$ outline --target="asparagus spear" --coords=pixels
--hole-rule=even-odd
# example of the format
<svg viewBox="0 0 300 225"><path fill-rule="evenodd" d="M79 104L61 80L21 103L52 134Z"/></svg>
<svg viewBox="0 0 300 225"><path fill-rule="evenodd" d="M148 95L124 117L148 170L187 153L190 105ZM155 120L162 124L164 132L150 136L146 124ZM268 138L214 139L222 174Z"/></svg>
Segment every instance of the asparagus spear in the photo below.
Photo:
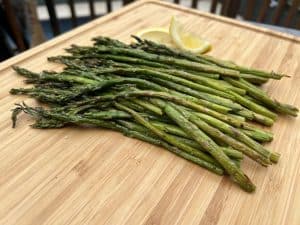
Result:
<svg viewBox="0 0 300 225"><path fill-rule="evenodd" d="M208 124L199 117L180 108L180 112L187 118L197 126L203 131L213 138L221 141L236 149L237 149L245 154L254 160L260 163L261 165L266 166L270 164L270 160L266 157L264 157L259 154L255 152L244 144L221 132L220 130L213 127Z"/></svg>
<svg viewBox="0 0 300 225"><path fill-rule="evenodd" d="M152 77L150 79L155 82L164 86L168 88L167 92L178 95L178 92L184 93L188 95L214 103L227 108L227 112L232 111L238 111L243 109L243 107L229 99L224 98L222 97L199 91L197 91L193 89L183 85L171 82L163 79ZM171 90L173 89L177 91L175 91Z"/></svg>
<svg viewBox="0 0 300 225"><path fill-rule="evenodd" d="M204 153L193 148L178 141L174 138L159 129L154 126L135 111L119 103L115 102L115 106L119 109L129 113L135 120L137 122L149 129L152 132L159 137L172 145L173 145L193 156L200 158L214 165L216 166L214 167L219 167L219 163L215 161L215 160ZM206 169L211 169L211 167L205 167L207 165L203 165L203 167L208 168Z"/></svg>
<svg viewBox="0 0 300 225"><path fill-rule="evenodd" d="M130 130L125 130L127 131L123 131L124 134L130 137L136 138L149 143L160 146L177 155L200 166L205 168L219 175L223 175L225 171L221 168L216 166L215 165L204 160L187 153L188 152L183 151L178 148L171 145L164 141L154 138L151 137L139 132Z"/></svg>
<svg viewBox="0 0 300 225"><path fill-rule="evenodd" d="M105 53L109 53L113 55L122 55L135 57L151 61L168 64L173 64L180 67L189 69L191 70L203 72L218 73L224 76L239 77L239 73L238 71L222 68L215 66L207 65L182 59L178 59L166 56L158 55L146 52L142 50L116 47L100 46L91 47L87 47L71 46L73 47L66 50L73 54L87 54L92 51L97 54L101 59L101 54Z"/></svg>
<svg viewBox="0 0 300 225"><path fill-rule="evenodd" d="M232 86L224 86L223 83L222 83L217 80L211 79L204 76L201 76L202 74L195 75L184 71L171 69L158 69L156 70L163 73L167 73L171 75L183 78L189 80L194 81L202 85L204 85L215 89L218 90L226 92L228 90L230 90L242 95L246 94L246 92L244 89L236 88Z"/></svg>
<svg viewBox="0 0 300 225"><path fill-rule="evenodd" d="M143 58L130 56L122 55L104 54L100 54L102 55L87 55L84 57L91 58L96 58L108 60L111 60L119 62L134 64L140 65L144 65L153 67L164 68L169 68L169 66L165 64L158 62L148 60Z"/></svg>
<svg viewBox="0 0 300 225"><path fill-rule="evenodd" d="M157 121L151 120L151 123L156 127L157 127L167 133L178 136L186 138L190 138L188 134L184 132L181 128L173 124L169 124Z"/></svg>
<svg viewBox="0 0 300 225"><path fill-rule="evenodd" d="M135 36L132 36L137 40L138 44L136 45L132 45L133 47L137 47L152 53L157 53L175 57L180 58L184 58L193 61L209 65L217 65L226 68L240 71L241 72L255 75L259 77L263 77L276 79L280 79L286 75L279 74L273 73L275 72L270 73L263 71L255 69L239 66L231 62L223 60L218 59L212 56L206 55L197 55L197 56L186 51L173 49L167 47L167 46L163 45L147 40L142 40Z"/></svg>
<svg viewBox="0 0 300 225"><path fill-rule="evenodd" d="M256 142L238 129L235 128L225 123L218 119L202 113L197 113L197 116L202 119L206 122L219 129L233 137L239 140L263 156L267 159L269 159L273 162L277 163L277 160L273 161L273 154L277 155L277 153L273 153L265 149L263 146Z"/></svg>
<svg viewBox="0 0 300 225"><path fill-rule="evenodd" d="M120 75L127 76L132 75L150 79L154 76L162 79L167 80L184 85L185 85L196 90L205 92L220 96L222 97L233 98L231 95L217 90L203 85L197 84L193 82L178 77L172 76L168 74L153 70L140 68L110 68L106 69L96 69L92 71L98 74L112 74L112 73Z"/></svg>
<svg viewBox="0 0 300 225"><path fill-rule="evenodd" d="M200 166L205 168L219 175L223 175L225 171L221 168L216 166L215 165L204 160L187 153L188 152L183 151L178 148L171 145L164 141L160 140L159 139L150 137L142 133L134 131L129 130L124 132L124 134L130 137L136 138L149 143L160 146L177 155Z"/></svg>
<svg viewBox="0 0 300 225"><path fill-rule="evenodd" d="M252 102L245 98L231 91L230 90L230 94L233 95L240 104L254 111L255 112L270 118L272 120L276 119L277 117L278 116L274 113L265 108L264 107L257 104L253 102Z"/></svg>
<svg viewBox="0 0 300 225"><path fill-rule="evenodd" d="M127 127L128 129L137 131L138 132L146 134L150 136L154 137L153 133L149 132L146 128L140 125L133 122L123 120L119 120L118 123L119 123L123 126ZM225 147L220 147L228 157L236 159L243 159L243 154L240 152L231 148ZM198 143L190 139L176 136L175 135L171 135L171 136L188 145L196 149L200 149L201 151L205 151ZM159 123L152 121L150 121L151 124L167 133L171 130L165 129L165 126L170 126L167 124ZM179 128L175 126L174 126L176 129L185 134L185 132Z"/></svg>
<svg viewBox="0 0 300 225"><path fill-rule="evenodd" d="M235 127L242 128L255 129L251 125L247 123L233 117L228 116L209 109L197 104L186 99L179 98L175 96L173 96L163 92L142 91L132 91L127 94L127 96L146 96L151 97L158 98L174 102L178 104L192 109L199 112L209 115L227 123ZM125 95L125 92L124 94L120 94L120 96ZM155 102L158 104L159 106L159 102Z"/></svg>
<svg viewBox="0 0 300 225"><path fill-rule="evenodd" d="M273 140L273 134L269 132L268 133L266 132L253 131L251 130L240 129L240 131L241 131L251 138L259 142L269 142Z"/></svg>
<svg viewBox="0 0 300 225"><path fill-rule="evenodd" d="M154 113L158 115L163 115L163 114L162 110L158 107L152 104L148 101L148 102L138 99L133 99L132 101L137 104Z"/></svg>
<svg viewBox="0 0 300 225"><path fill-rule="evenodd" d="M167 46L153 42L149 40L143 40L136 36L132 35L132 37L138 42L131 45L134 48L136 48L144 50L151 53L158 54L175 57L175 58L184 59L201 63L209 65L214 65L214 63L210 63L208 60L200 58L193 54L187 51L179 50L172 48L168 48Z"/></svg>
<svg viewBox="0 0 300 225"><path fill-rule="evenodd" d="M100 36L92 38L92 41L96 42L94 44L94 45L98 45L102 46L100 45L112 46L117 47L128 48L129 46L122 42L115 39L114 39L107 37Z"/></svg>
<svg viewBox="0 0 300 225"><path fill-rule="evenodd" d="M207 123L213 126L213 127L206 125L205 130L211 135L219 140L221 140L236 149L242 152L251 158L259 163L264 166L271 164L270 160L272 161L273 157L273 153L270 152L254 141L246 135L233 127L225 123L214 118L201 113L193 113L198 117ZM162 101L158 101L158 105L162 108L166 107L166 103ZM219 130L231 136L231 138L217 131ZM178 107L182 113L186 108L181 107ZM240 140L238 141L232 138ZM275 153L274 156L278 156ZM273 162L277 162L276 160ZM216 129L212 128L215 127Z"/></svg>
<svg viewBox="0 0 300 225"><path fill-rule="evenodd" d="M48 110L46 110L41 107L35 107L37 108L30 107L24 103L22 104L15 104L18 106L14 109L18 111L22 111L28 114L37 119L46 118L59 121L66 123L78 124L82 125L83 124L89 124L103 128L114 129L114 125L113 123L102 120L92 119L86 118L72 114L52 112ZM15 117L11 119L13 119L13 123L15 124L17 118Z"/></svg>
<svg viewBox="0 0 300 225"><path fill-rule="evenodd" d="M251 111L245 108L246 109L241 110L237 112L237 115L241 116L251 121L255 121L261 124L268 126L272 126L274 124L274 120L270 119L270 118L265 116Z"/></svg>
<svg viewBox="0 0 300 225"><path fill-rule="evenodd" d="M88 118L97 119L105 120L112 119L116 119L114 118L121 119L121 118L126 119L131 118L130 114L127 113L123 111L112 109L111 110L92 112L88 112L84 113L84 116Z"/></svg>
<svg viewBox="0 0 300 225"><path fill-rule="evenodd" d="M171 118L186 132L192 136L194 140L198 143L205 149L220 163L227 173L231 176L232 180L238 184L242 188L247 192L251 192L255 191L255 186L247 176L233 163L211 138L210 138L201 130L197 126L191 122L170 104L166 104L164 110L167 115Z"/></svg>
<svg viewBox="0 0 300 225"><path fill-rule="evenodd" d="M289 105L279 103L279 102L273 100L264 93L264 92L248 82L242 79L238 80L229 79L223 78L226 80L236 86L243 88L253 97L257 99L262 102L269 107L277 111L278 112L283 113L294 116L297 116L298 110L297 108Z"/></svg>
<svg viewBox="0 0 300 225"><path fill-rule="evenodd" d="M140 106L142 105L137 105L137 104L129 100L120 100L121 103L126 106L135 110L135 111L142 112L145 110L144 107Z"/></svg>
<svg viewBox="0 0 300 225"><path fill-rule="evenodd" d="M228 115L234 118L243 122L247 121L245 120L247 119L243 116L238 115L234 114L233 115L234 111L233 113L228 113Z"/></svg>
<svg viewBox="0 0 300 225"><path fill-rule="evenodd" d="M230 147L220 147L221 150L231 159L240 159L240 160L244 158L242 153L241 152L234 149ZM202 149L200 145L196 142L193 140L185 138L180 137L176 137L177 139L186 144L190 146L198 149Z"/></svg>
<svg viewBox="0 0 300 225"><path fill-rule="evenodd" d="M152 118L151 123L155 126L157 126L164 130L165 132L182 137L186 138L190 138L189 135L188 135L179 128L178 127L173 125L174 124L169 124L169 122L161 122L156 119L154 121ZM260 142L268 142L272 140L273 138L273 134L269 132L257 130L253 130L239 129L239 130L251 138ZM213 123L209 124L211 125L217 128L220 128L217 126L214 126L214 124ZM225 131L221 129L220 129L223 133ZM231 133L225 132L226 134L230 134ZM234 138L236 137L234 136L230 135ZM232 127L233 131L235 128Z"/></svg>
<svg viewBox="0 0 300 225"><path fill-rule="evenodd" d="M268 78L262 77L256 75L244 73L240 73L240 77L246 80L251 83L256 85L260 85L266 83L268 80Z"/></svg>

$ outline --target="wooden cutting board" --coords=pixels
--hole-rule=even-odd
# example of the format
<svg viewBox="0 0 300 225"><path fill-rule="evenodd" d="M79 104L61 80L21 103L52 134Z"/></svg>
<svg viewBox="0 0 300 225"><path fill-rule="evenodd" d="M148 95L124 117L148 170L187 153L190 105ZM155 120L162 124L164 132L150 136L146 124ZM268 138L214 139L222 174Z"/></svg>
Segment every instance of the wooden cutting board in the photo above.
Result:
<svg viewBox="0 0 300 225"><path fill-rule="evenodd" d="M167 26L172 15L178 15L188 29L210 40L215 48L210 54L226 59L233 60L241 64L258 68L277 71L292 75L290 79L269 82L264 88L273 97L281 101L300 106L300 39L220 17L166 3L151 1L139 1L116 12L82 26L7 61L0 64L0 221L0 225L23 224L41 225L92 224L132 225L139 224L171 224L224 224L251 225L255 224L274 225L285 224L300 225L300 122L298 118L280 117L277 122L271 129L275 134L275 140L266 147L282 153L279 164L265 169L247 159L241 165L257 186L257 191L253 194L247 194L231 182L227 177L222 178L171 154L165 150L137 140L128 138L116 133L99 129L70 128L54 130L36 130L28 126L32 122L26 114L21 116L16 129L11 128L10 111L16 103L26 99L27 104L33 101L21 96L9 96L10 88L24 86L22 79L13 72L10 66L16 64L35 71L45 69L58 70L61 66L47 62L46 57L63 53L63 49L71 44L88 45L92 37L100 35L110 36L125 41L130 41L130 35L143 28L151 26Z"/></svg>

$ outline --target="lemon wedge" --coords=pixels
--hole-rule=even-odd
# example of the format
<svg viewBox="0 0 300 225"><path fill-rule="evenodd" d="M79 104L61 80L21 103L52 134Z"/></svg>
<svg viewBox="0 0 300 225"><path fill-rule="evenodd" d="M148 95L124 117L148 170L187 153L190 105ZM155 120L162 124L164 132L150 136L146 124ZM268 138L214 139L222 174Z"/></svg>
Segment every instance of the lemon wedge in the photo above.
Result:
<svg viewBox="0 0 300 225"><path fill-rule="evenodd" d="M169 34L169 30L167 28L159 27L152 27L154 28L149 28L142 30L137 33L136 32L136 36L142 39L146 39L157 43L163 44L169 47L176 47L173 42L172 39Z"/></svg>
<svg viewBox="0 0 300 225"><path fill-rule="evenodd" d="M183 26L179 22L176 17L172 16L169 29L169 34L171 38L178 48L189 51L196 54L202 54L207 52L211 50L212 47L210 43L207 41L192 33L185 31Z"/></svg>

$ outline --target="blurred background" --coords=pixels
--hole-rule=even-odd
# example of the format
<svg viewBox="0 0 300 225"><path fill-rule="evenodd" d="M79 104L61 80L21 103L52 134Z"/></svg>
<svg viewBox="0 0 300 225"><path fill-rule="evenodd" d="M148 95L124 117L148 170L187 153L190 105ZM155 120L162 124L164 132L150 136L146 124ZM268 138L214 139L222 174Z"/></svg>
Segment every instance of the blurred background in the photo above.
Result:
<svg viewBox="0 0 300 225"><path fill-rule="evenodd" d="M118 9L134 1L131 0L0 0L0 62L41 43L87 22ZM240 20L244 20L259 26L264 26L276 30L296 35L300 35L300 0L165 0L171 2L196 9L222 15Z"/></svg>

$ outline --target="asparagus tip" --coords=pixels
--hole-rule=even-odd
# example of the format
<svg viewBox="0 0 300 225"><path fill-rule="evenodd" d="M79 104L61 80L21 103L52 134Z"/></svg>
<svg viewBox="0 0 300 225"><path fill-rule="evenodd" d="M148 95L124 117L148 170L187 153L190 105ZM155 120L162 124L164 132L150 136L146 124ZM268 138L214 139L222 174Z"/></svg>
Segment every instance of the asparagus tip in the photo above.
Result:
<svg viewBox="0 0 300 225"><path fill-rule="evenodd" d="M12 123L12 128L15 128L16 126L17 118L19 114L23 111L22 106L19 104L15 104L17 107L13 109L12 110L12 117L11 115Z"/></svg>
<svg viewBox="0 0 300 225"><path fill-rule="evenodd" d="M33 108L29 107L24 101L21 103L17 103L15 104L16 108L12 109L12 117L11 115L12 123L12 127L14 128L16 127L16 123L18 115L22 112L28 113L32 115L33 115L32 112L33 112Z"/></svg>
<svg viewBox="0 0 300 225"><path fill-rule="evenodd" d="M142 39L135 35L131 35L132 39L133 38L138 42L142 42Z"/></svg>
<svg viewBox="0 0 300 225"><path fill-rule="evenodd" d="M10 94L15 95L19 93L19 89L13 88L9 91Z"/></svg>
<svg viewBox="0 0 300 225"><path fill-rule="evenodd" d="M286 77L290 78L292 76L288 75L279 73L277 73L273 71L271 71L271 74L274 79L279 79L279 80L284 77Z"/></svg>

